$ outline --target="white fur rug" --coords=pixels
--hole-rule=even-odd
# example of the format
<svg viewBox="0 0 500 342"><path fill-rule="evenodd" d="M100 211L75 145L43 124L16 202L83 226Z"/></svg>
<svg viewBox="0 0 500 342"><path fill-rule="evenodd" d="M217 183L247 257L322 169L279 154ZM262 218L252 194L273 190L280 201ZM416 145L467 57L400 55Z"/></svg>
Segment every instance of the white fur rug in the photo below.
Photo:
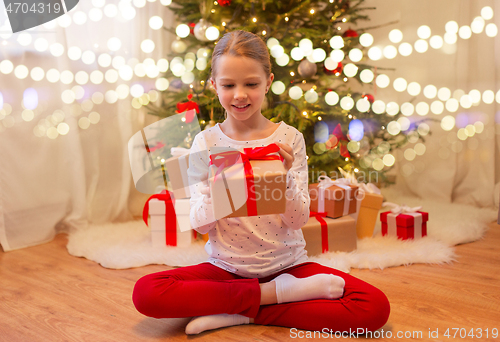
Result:
<svg viewBox="0 0 500 342"><path fill-rule="evenodd" d="M488 225L496 219L497 211L492 209L482 209L465 205L436 202L406 197L385 191L384 195L389 201L412 206L422 205L424 211L429 211L428 236L423 239L402 241L392 237L381 237L380 232L380 224L377 223L374 237L360 240L356 251L350 252L329 253L310 258L310 260L347 272L352 268L382 268L419 263L436 264L454 262L454 245L475 241L482 237ZM150 264L163 264L173 266L186 266L206 261L207 257L202 240L187 248L168 247L155 249L151 246L149 229L141 220L132 222L90 226L86 228L70 232L67 247L70 254L92 260L107 268L119 269L143 266Z"/></svg>

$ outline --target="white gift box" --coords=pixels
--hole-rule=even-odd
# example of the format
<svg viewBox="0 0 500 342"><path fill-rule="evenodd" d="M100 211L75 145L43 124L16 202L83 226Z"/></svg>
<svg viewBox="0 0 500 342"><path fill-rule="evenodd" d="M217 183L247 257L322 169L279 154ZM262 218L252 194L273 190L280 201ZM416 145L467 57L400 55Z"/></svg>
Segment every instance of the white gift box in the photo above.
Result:
<svg viewBox="0 0 500 342"><path fill-rule="evenodd" d="M175 199L176 229L175 231L167 231L166 226L166 211L165 202L157 199L151 199L149 202L149 210L150 220L151 236L153 247L170 245L180 247L186 247L190 245L194 239L190 223L190 206L189 199ZM169 238L169 242L167 245L167 236Z"/></svg>

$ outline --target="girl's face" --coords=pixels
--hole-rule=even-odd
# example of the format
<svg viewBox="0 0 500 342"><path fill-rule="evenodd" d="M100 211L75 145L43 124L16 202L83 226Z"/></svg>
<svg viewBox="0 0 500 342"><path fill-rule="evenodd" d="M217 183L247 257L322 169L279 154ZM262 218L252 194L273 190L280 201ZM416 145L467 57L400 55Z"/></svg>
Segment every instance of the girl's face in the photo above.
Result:
<svg viewBox="0 0 500 342"><path fill-rule="evenodd" d="M243 121L254 118L261 113L261 107L265 94L271 85L274 78L273 74L267 77L262 65L257 61L251 58L222 55L217 62L217 73L215 79L212 79L212 84L217 92L220 103L226 109L228 116L239 121Z"/></svg>

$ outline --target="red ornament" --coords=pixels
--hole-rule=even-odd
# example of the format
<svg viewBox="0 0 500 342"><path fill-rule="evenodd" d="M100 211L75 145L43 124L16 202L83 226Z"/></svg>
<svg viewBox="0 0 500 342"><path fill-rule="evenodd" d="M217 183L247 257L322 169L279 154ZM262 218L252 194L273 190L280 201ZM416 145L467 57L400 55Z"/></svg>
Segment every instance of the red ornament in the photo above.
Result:
<svg viewBox="0 0 500 342"><path fill-rule="evenodd" d="M344 32L343 37L350 38L354 38L359 36L359 34L355 31L351 29L348 29L348 30Z"/></svg>
<svg viewBox="0 0 500 342"><path fill-rule="evenodd" d="M373 95L369 94L364 94L362 97L367 100L372 104L373 104L375 100Z"/></svg>
<svg viewBox="0 0 500 342"><path fill-rule="evenodd" d="M326 74L331 75L335 75L337 76L342 72L343 68L343 64L340 62L339 62L336 68L332 70L327 69L325 65L324 68L324 70Z"/></svg>
<svg viewBox="0 0 500 342"><path fill-rule="evenodd" d="M223 7L226 7L231 5L231 1L233 0L218 0L218 4Z"/></svg>
<svg viewBox="0 0 500 342"><path fill-rule="evenodd" d="M343 65L340 61L337 66L338 67L334 69L333 72L336 75L340 74L342 72L343 68Z"/></svg>
<svg viewBox="0 0 500 342"><path fill-rule="evenodd" d="M190 34L193 34L194 36L194 28L196 24L193 22L189 23L188 25L190 29Z"/></svg>

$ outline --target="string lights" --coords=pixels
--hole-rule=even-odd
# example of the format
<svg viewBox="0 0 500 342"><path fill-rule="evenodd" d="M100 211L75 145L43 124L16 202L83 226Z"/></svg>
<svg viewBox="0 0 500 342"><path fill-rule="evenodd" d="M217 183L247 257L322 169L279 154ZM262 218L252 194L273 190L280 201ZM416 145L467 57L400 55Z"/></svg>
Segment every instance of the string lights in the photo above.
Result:
<svg viewBox="0 0 500 342"><path fill-rule="evenodd" d="M50 83L77 84L63 91L60 96L62 103L72 106L72 115L79 116L78 125L83 130L100 121L100 115L94 108L103 102L112 103L132 97L131 103L133 108L137 109L158 99L158 91L166 91L171 85L169 80L158 75L169 70L185 84L192 85L194 81L193 69L206 70L210 52L201 47L195 54L172 58L171 62L163 58L156 61L148 57L142 62L136 59L126 59L116 54L122 49L122 41L117 37L109 37L106 42L107 51L97 55L91 50L83 50L78 46L69 46L67 50L58 42L50 43L44 37L36 38L29 31L17 35L16 41L12 41L12 34L1 33L2 45L17 44L25 48L32 46L36 51L49 53L56 58L66 53L70 60L88 65L96 63L104 70L61 70L54 68L45 70L38 65L30 70L24 64L15 65L9 60L0 61L0 72L6 75L11 74L20 79L30 78L37 83L45 79ZM469 39L474 34L484 33L489 37L494 37L499 33L496 24L486 22L493 18L493 10L487 5L481 11L481 16L475 18L470 25L459 26L455 21L447 22L444 35L433 35L429 27L424 25L417 29L418 39L412 44L403 41L403 33L396 29L389 32L389 39L393 45L375 46L373 36L364 32L359 38L360 45L369 48L365 56L362 50L355 48L346 53L342 50L345 44L343 36L335 35L327 42L332 49L328 54L323 47L314 47L311 40L303 39L290 51L286 51L274 37L267 40L270 53L280 66L288 65L290 60L301 61L305 57L311 63L324 63L325 67L344 80L358 76L363 83L374 83L380 88L388 88L392 80L385 74L376 74L369 68L360 68L355 64L366 58L376 61L383 58L392 59L400 55L404 57L416 52L423 53L430 49L444 49L456 43L458 39ZM421 94L427 99L413 104L408 102L400 103L377 100L372 103L364 97L356 101L350 96L340 96L334 90L324 94L324 101L331 106L339 105L345 111L355 108L362 113L370 110L377 114L404 115L388 123L386 129L389 134L394 135L414 129L407 137L416 144L402 153L408 162L425 153L425 145L418 143L418 136L426 136L430 128L424 122L413 128L413 116L441 115L446 111L454 114L460 108L468 109L482 102L487 104L500 103L500 91L487 90L482 92L476 89L466 92L459 89L453 91L445 87L438 88L433 85L423 85L398 77L391 83L397 92L406 92L414 97ZM47 30L59 26L65 28L71 25L83 25L88 21L98 22L106 17L129 21L135 18L137 10L146 6L146 0L120 1L118 5L106 4L104 0L92 0L93 8L87 12L79 11L65 15L44 25ZM54 138L68 133L71 127L64 122L65 114L60 109L40 120L34 131L35 136ZM376 149L361 159L360 165L380 170L385 166L392 166L396 160L387 143L382 142ZM346 145L350 153L358 153L365 148L359 133L364 124L351 116L349 131L352 140ZM484 123L478 120L463 126L461 122L454 144L484 132ZM0 132L16 124L12 114L12 104L6 103L0 92ZM291 86L287 93L289 97L296 100L302 98L310 104L319 101L319 94L312 88L306 91L298 86ZM36 97L30 89L23 97L22 119L27 122L34 120L39 113L30 100ZM181 40L190 34L191 28L185 24L180 24L174 29L178 37L171 46L174 51L182 54L186 49L186 44ZM453 115L443 115L440 125L444 131L451 131L459 125ZM219 38L220 32L216 25L208 25L204 34L207 40L214 41ZM133 81L134 77L154 79L155 90L147 92L141 84ZM107 90L93 92L85 101L83 86L88 84L103 85ZM152 30L160 30L164 24L162 17L153 14L147 23ZM152 53L156 47L153 40L145 39L139 44L143 53ZM276 80L270 90L277 95L285 94L287 87L282 81ZM170 6L171 0L161 0L161 5ZM250 22L257 23L258 17L252 17ZM287 23L290 17L286 16L282 19ZM309 14L314 15L316 10L311 9ZM342 65L346 58L351 61ZM263 37L269 32L261 31ZM220 27L224 27L226 23L222 22Z"/></svg>

